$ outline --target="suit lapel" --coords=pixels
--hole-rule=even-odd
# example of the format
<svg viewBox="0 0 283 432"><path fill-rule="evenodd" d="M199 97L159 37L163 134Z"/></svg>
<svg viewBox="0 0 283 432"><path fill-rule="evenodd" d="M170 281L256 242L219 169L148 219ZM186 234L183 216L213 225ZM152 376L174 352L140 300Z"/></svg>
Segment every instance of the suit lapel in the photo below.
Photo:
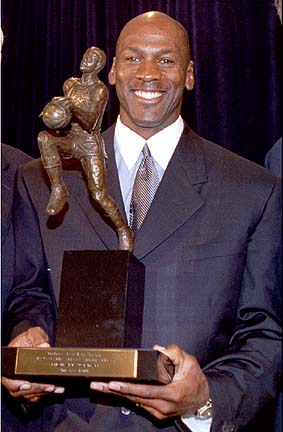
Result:
<svg viewBox="0 0 283 432"><path fill-rule="evenodd" d="M207 181L207 176L204 156L201 138L193 132L186 126L179 143L165 172L150 209L140 230L136 236L134 254L140 259L146 255L177 230L181 226L192 217L197 210L203 205L203 201L197 190L197 185Z"/></svg>

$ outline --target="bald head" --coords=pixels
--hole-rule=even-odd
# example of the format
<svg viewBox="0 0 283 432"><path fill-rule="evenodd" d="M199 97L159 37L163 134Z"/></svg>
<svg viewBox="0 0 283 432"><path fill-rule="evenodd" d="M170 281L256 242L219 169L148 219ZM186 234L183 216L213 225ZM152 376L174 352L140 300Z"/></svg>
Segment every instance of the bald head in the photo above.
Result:
<svg viewBox="0 0 283 432"><path fill-rule="evenodd" d="M141 14L135 17L126 24L122 30L118 39L116 47L116 54L119 53L121 43L121 39L123 41L130 35L134 33L139 33L143 34L154 27L156 28L157 33L159 29L166 30L168 38L172 38L178 40L180 48L184 56L184 60L188 62L190 58L189 39L188 34L186 30L183 25L171 17L164 13L157 11L152 11Z"/></svg>
<svg viewBox="0 0 283 432"><path fill-rule="evenodd" d="M189 45L187 32L181 24L165 14L158 12L149 12L138 16L127 23L120 34L117 44L115 57L109 75L109 83L116 86L116 91L120 104L120 118L124 124L145 139L147 139L168 126L176 120L180 114L184 88L191 91L194 85L193 64L189 57Z"/></svg>

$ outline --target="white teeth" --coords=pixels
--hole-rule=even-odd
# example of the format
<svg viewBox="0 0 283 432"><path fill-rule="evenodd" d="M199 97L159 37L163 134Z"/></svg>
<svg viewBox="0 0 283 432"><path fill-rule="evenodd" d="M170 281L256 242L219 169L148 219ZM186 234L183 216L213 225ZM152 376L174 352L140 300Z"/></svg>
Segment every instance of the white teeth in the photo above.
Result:
<svg viewBox="0 0 283 432"><path fill-rule="evenodd" d="M162 93L160 92L136 91L134 92L136 96L141 97L145 99L150 100L160 97Z"/></svg>

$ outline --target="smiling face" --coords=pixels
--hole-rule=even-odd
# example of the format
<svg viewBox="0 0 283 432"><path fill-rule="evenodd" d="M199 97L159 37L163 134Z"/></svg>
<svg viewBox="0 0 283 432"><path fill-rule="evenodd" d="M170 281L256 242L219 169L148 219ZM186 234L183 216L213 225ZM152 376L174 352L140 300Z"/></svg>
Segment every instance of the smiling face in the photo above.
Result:
<svg viewBox="0 0 283 432"><path fill-rule="evenodd" d="M130 21L123 29L117 43L116 55L109 76L109 83L116 86L116 90L120 105L121 122L146 139L174 122L180 114L184 88L193 89L193 64L189 60L189 49L187 36L185 31L181 25L167 15L157 12L151 12L139 16Z"/></svg>

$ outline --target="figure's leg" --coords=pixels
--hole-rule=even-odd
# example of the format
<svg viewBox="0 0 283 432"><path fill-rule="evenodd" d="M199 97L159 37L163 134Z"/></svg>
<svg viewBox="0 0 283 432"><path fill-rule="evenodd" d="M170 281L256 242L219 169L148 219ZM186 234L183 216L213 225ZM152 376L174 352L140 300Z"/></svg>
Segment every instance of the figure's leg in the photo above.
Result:
<svg viewBox="0 0 283 432"><path fill-rule="evenodd" d="M62 171L61 160L57 147L56 142L57 138L45 131L43 131L38 133L38 145L40 150L42 163L47 173L51 183L51 193L48 205L46 210L49 215L54 215L59 213L67 202L68 196L67 189L63 181L62 175Z"/></svg>
<svg viewBox="0 0 283 432"><path fill-rule="evenodd" d="M81 163L87 177L88 185L92 198L94 199L101 208L104 216L110 221L111 225L113 225L118 237L118 248L121 250L126 250L133 251L133 232L127 224L124 219L115 201L106 194L106 184L104 172L104 160L97 156L92 155L81 158Z"/></svg>

